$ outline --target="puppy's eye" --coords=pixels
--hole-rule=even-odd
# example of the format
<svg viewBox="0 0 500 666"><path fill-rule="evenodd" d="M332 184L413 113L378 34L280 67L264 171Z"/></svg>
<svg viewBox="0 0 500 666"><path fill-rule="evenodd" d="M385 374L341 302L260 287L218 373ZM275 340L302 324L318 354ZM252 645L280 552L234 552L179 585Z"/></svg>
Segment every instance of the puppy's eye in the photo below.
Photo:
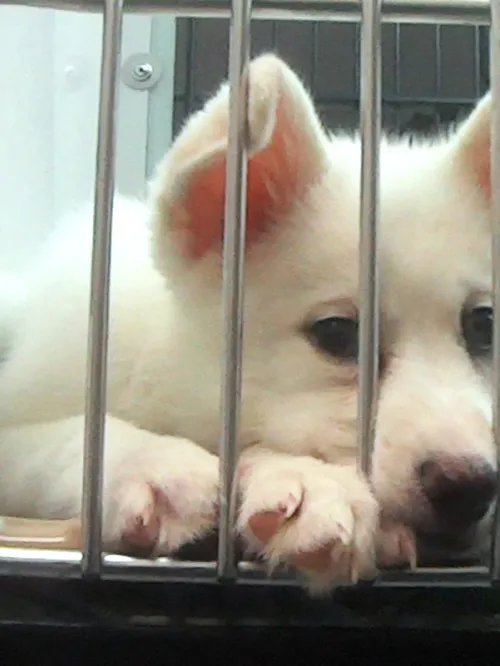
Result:
<svg viewBox="0 0 500 666"><path fill-rule="evenodd" d="M306 333L310 340L320 351L331 356L344 359L357 360L358 350L358 322L354 319L339 317L327 317L318 319L308 326Z"/></svg>
<svg viewBox="0 0 500 666"><path fill-rule="evenodd" d="M472 356L478 356L487 354L491 352L493 329L493 311L491 307L485 306L481 306L468 311L464 311L462 315L462 334L466 344L468 352Z"/></svg>

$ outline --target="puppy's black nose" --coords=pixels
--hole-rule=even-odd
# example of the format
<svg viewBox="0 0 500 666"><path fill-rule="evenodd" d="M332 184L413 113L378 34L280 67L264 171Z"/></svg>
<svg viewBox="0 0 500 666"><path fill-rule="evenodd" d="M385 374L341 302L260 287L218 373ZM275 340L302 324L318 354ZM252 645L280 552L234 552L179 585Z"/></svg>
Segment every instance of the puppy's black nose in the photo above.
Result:
<svg viewBox="0 0 500 666"><path fill-rule="evenodd" d="M444 457L424 461L418 471L421 488L426 498L432 507L436 518L442 526L463 530L480 521L487 512L496 494L496 487L497 479L495 470L484 460L463 459L452 457Z"/></svg>

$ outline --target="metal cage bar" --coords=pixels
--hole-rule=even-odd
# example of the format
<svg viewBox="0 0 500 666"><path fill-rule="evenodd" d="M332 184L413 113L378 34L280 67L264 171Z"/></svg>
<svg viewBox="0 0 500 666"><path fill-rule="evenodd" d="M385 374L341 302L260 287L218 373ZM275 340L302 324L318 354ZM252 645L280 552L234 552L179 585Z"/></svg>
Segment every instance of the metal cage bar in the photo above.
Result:
<svg viewBox="0 0 500 666"><path fill-rule="evenodd" d="M243 321L244 256L245 248L246 213L248 96L248 73L251 11L252 0L233 0L233 10L230 28L230 43L228 67L230 92L225 204L223 259L223 310L224 320L223 371L221 381L222 405L221 417L220 462L220 506L219 523L218 574L221 579L234 579L236 575L235 556L233 541L236 495L233 486L236 464L236 446L241 396Z"/></svg>
<svg viewBox="0 0 500 666"><path fill-rule="evenodd" d="M493 265L493 307L494 315L493 338L493 378L494 390L493 413L493 426L498 459L500 459L500 288L500 0L491 0L490 55L490 82L492 102L491 133L491 184L493 215L492 261ZM499 583L500 579L500 506L497 498L494 516L492 535L492 543L490 563L490 572L493 582ZM498 498L500 487L500 471L496 471L498 475L497 492Z"/></svg>
<svg viewBox="0 0 500 666"><path fill-rule="evenodd" d="M92 254L88 350L87 360L88 370L85 417L84 467L82 512L83 526L83 548L82 571L85 576L99 576L101 567L103 475L106 397L111 244L113 204L115 181L116 118L117 114L118 78L122 33L123 0L106 0L103 17L102 53L98 123L98 133Z"/></svg>
<svg viewBox="0 0 500 666"><path fill-rule="evenodd" d="M379 149L381 129L381 0L362 0L362 8L360 62L360 122L362 157L361 162L359 281L359 373L358 410L358 454L363 471L368 474L373 446L376 397L378 384L379 329L378 227L379 219Z"/></svg>
<svg viewBox="0 0 500 666"><path fill-rule="evenodd" d="M392 22L458 24L490 24L490 0L384 0L382 8L382 20ZM254 0L252 17L258 19L278 20L282 19L314 20L359 21L361 16L361 0ZM231 13L231 0L124 0L124 10L131 12L152 12L171 13L180 16L206 18L230 17ZM2 4L8 4L92 12L103 11L105 0L7 0L2 0Z"/></svg>
<svg viewBox="0 0 500 666"><path fill-rule="evenodd" d="M137 560L129 557L117 555L107 555L103 556L102 580L120 580L132 582L185 582L209 584L216 582L216 564L208 562L179 562L163 558L159 560ZM74 551L35 551L31 549L23 549L3 547L0 551L0 576L51 577L75 579L81 576L81 554ZM453 568L446 567L423 569L411 571L382 572L372 585L376 587L440 586L467 587L490 587L490 576L486 567L475 567ZM238 577L238 584L254 584L273 587L298 585L298 581L282 572L276 572L272 578L265 575L259 567L251 563L243 562L239 564Z"/></svg>

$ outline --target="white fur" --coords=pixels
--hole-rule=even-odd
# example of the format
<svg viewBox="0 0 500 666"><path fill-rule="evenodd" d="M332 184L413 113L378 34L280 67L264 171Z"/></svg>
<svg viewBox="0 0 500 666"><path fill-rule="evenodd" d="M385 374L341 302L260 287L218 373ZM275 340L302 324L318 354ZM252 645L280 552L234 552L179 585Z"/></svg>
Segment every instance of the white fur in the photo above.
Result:
<svg viewBox="0 0 500 666"><path fill-rule="evenodd" d="M253 541L246 529L252 514L283 510L289 519L301 508L299 522L286 522L263 549L272 562L293 563L293 555L330 542L333 554L330 568L314 576L309 572L312 587L325 587L336 579L372 568L378 525L378 504L355 465L356 369L321 355L298 330L313 315L351 314L357 304L360 147L358 138L324 135L309 98L291 71L274 56L264 56L252 64L250 115L251 150L256 154L270 142L279 103L284 99L299 139L297 169L303 169L304 192L268 235L250 248L246 269L245 340L240 448L245 452L239 531ZM105 541L110 548L135 527L149 529L153 513L159 524L159 551L168 552L210 528L216 518L221 336L220 257L217 248L196 261L184 257L189 220L175 229L167 211L183 197L192 174L224 153L227 121L227 87L188 123L158 171L148 203L116 198L114 210L106 458ZM418 145L384 137L381 147L381 345L389 361L381 386L373 483L376 497L395 517L397 535L400 518L410 510L413 469L420 459L439 453L478 454L493 462L494 452L490 434L491 400L487 368L472 364L460 341L459 319L463 303L475 294L491 300L490 216L488 204L471 177L461 134ZM84 399L92 210L67 221L25 279L14 308L2 299L1 322L8 340L8 358L0 369L0 424L5 427L0 442L0 512L11 515L63 517L79 513L82 463L82 408ZM476 129L471 125L464 134L468 140ZM153 493L159 488L164 493L160 501Z"/></svg>

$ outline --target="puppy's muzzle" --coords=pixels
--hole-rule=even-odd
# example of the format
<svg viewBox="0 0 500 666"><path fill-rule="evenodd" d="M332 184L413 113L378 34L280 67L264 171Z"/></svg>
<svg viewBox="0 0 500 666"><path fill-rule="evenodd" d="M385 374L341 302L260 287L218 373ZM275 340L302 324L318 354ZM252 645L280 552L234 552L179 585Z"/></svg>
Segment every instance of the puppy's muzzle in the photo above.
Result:
<svg viewBox="0 0 500 666"><path fill-rule="evenodd" d="M436 520L447 531L461 531L475 524L485 516L495 496L496 490L496 472L489 464L481 460L463 460L438 459L424 461L418 471L419 482L424 496L431 506Z"/></svg>
<svg viewBox="0 0 500 666"><path fill-rule="evenodd" d="M477 543L480 525L490 510L495 499L497 486L497 477L495 469L486 461L480 458L441 457L424 460L417 469L416 480L422 511L417 512L418 518L415 525L418 543L419 559L422 565L442 565L464 560L476 560L476 550L482 546Z"/></svg>

